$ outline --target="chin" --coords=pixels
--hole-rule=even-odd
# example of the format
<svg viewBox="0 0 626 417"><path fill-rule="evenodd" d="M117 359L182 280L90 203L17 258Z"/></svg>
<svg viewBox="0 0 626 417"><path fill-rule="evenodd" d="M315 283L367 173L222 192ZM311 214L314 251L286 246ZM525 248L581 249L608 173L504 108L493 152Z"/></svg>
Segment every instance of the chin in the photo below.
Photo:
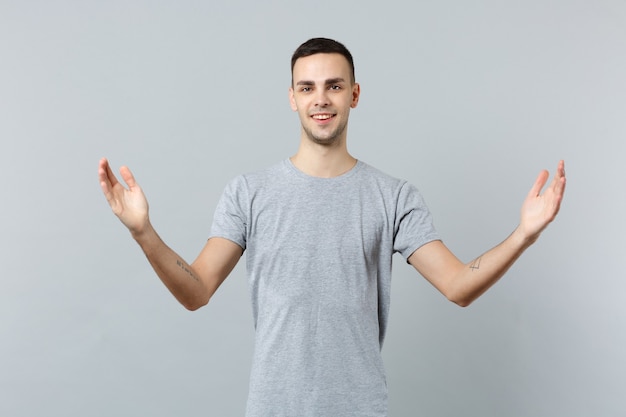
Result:
<svg viewBox="0 0 626 417"><path fill-rule="evenodd" d="M305 129L306 135L310 141L319 145L323 145L328 146L333 145L341 141L341 132L332 132L328 135L322 136L316 135L308 129Z"/></svg>
<svg viewBox="0 0 626 417"><path fill-rule="evenodd" d="M340 141L339 136L325 137L319 137L308 135L309 140L319 145L323 145L328 146L333 145L339 142Z"/></svg>

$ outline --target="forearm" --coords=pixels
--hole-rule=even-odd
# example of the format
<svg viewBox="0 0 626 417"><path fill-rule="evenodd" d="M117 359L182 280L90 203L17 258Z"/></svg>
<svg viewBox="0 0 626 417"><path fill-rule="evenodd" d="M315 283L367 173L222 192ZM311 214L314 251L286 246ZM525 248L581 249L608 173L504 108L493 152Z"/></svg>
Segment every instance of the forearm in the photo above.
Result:
<svg viewBox="0 0 626 417"><path fill-rule="evenodd" d="M180 303L186 308L190 310L195 310L206 304L209 301L210 293L205 284L189 264L181 257L164 243L150 224L140 233L132 233L133 237L141 247L153 269L164 284Z"/></svg>
<svg viewBox="0 0 626 417"><path fill-rule="evenodd" d="M506 239L498 245L472 261L459 268L458 272L454 278L450 280L450 285L447 296L450 300L462 306L467 306L485 292L503 276L526 249L533 243L535 239L530 239L524 236L522 232L518 228Z"/></svg>

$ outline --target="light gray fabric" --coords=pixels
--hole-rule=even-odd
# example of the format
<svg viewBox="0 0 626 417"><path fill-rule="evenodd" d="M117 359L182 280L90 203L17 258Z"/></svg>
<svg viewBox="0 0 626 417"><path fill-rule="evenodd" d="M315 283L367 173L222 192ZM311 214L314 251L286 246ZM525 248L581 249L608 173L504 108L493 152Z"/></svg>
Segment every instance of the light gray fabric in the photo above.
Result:
<svg viewBox="0 0 626 417"><path fill-rule="evenodd" d="M423 244L439 238L432 224L431 217L417 189L404 181L393 178L360 161L347 174L328 179L309 176L296 169L288 159L268 169L237 177L228 184L216 209L210 237L227 238L245 249L256 332L255 349L246 417L297 417L387 416L387 388L380 350L384 339L389 313L392 254L398 251L406 259Z"/></svg>

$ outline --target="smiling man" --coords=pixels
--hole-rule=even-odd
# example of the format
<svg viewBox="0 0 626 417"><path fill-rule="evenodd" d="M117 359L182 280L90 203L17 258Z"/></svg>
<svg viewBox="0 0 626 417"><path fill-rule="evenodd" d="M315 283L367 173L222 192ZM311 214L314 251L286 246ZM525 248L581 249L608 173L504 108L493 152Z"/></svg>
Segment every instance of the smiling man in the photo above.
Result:
<svg viewBox="0 0 626 417"><path fill-rule="evenodd" d="M315 55L303 57L296 60L293 65L293 85L290 89L290 101L292 109L298 112L302 123L302 130L307 139L318 145L345 145L347 124L350 109L357 106L360 92L360 85L355 83L347 60L343 55L336 53L326 53L320 56ZM330 74L336 74L329 78Z"/></svg>
<svg viewBox="0 0 626 417"><path fill-rule="evenodd" d="M446 297L461 306L467 306L494 284L557 215L565 188L564 164L560 161L552 183L541 193L549 174L541 171L523 204L519 226L502 243L465 265L444 246L432 223L431 216L418 190L412 185L388 175L353 157L347 150L347 128L350 111L358 105L361 87L355 81L352 55L341 43L320 37L301 44L292 57L292 84L289 90L290 107L298 113L301 123L300 145L296 154L265 170L237 177L228 184L217 206L209 239L195 261L190 265L164 244L149 221L147 200L127 167L119 170L128 188L119 183L105 158L99 164L99 182L112 210L131 232L161 280L184 306L193 311L207 303L245 251L256 333L255 350L246 417L337 417L341 416L380 417L387 416L387 390L381 352L388 322L392 257L397 251Z"/></svg>

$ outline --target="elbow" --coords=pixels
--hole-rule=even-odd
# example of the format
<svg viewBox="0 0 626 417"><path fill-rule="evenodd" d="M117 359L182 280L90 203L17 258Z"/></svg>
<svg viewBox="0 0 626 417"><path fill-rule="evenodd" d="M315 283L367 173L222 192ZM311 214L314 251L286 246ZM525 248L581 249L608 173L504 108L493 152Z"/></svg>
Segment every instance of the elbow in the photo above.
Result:
<svg viewBox="0 0 626 417"><path fill-rule="evenodd" d="M469 288L465 286L450 284L441 291L446 298L450 301L459 306L464 308L470 306L484 291L478 290L474 288Z"/></svg>
<svg viewBox="0 0 626 417"><path fill-rule="evenodd" d="M205 299L185 300L179 300L183 306L183 307L189 311L195 311L208 304L209 300L209 298Z"/></svg>
<svg viewBox="0 0 626 417"><path fill-rule="evenodd" d="M465 308L472 304L473 300L467 299L455 299L449 298L449 302L450 301L457 305L457 306Z"/></svg>
<svg viewBox="0 0 626 417"><path fill-rule="evenodd" d="M203 305L198 304L194 304L186 303L187 304L183 304L184 308L187 310L192 312L197 310L203 306Z"/></svg>
<svg viewBox="0 0 626 417"><path fill-rule="evenodd" d="M452 293L445 294L447 299L458 306L465 308L472 304L475 299L476 298L471 296L471 295L459 293L455 293L451 292Z"/></svg>

